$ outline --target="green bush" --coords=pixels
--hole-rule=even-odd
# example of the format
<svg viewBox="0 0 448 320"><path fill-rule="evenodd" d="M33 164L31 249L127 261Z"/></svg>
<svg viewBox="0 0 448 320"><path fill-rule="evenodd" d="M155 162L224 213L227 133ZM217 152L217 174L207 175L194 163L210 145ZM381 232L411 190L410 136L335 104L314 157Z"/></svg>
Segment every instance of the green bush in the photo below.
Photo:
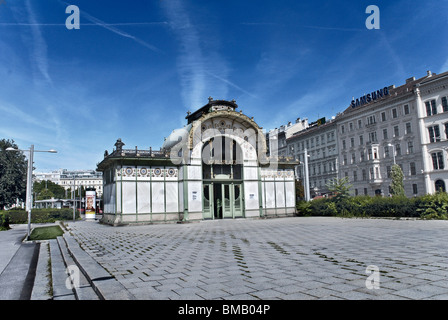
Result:
<svg viewBox="0 0 448 320"><path fill-rule="evenodd" d="M31 213L31 223L52 223L59 220L59 221L72 220L73 218L73 209L64 208L66 209L33 209ZM4 211L2 215L6 215L9 219L9 224L23 224L28 223L28 214L25 210L21 209L13 209L8 211ZM74 219L79 219L80 217L79 212L77 211Z"/></svg>
<svg viewBox="0 0 448 320"><path fill-rule="evenodd" d="M9 224L9 217L5 214L1 212L0 213L0 231L2 231L10 229Z"/></svg>
<svg viewBox="0 0 448 320"><path fill-rule="evenodd" d="M443 192L439 192L431 195L426 195L420 198L420 201L418 201L418 208L416 209L419 213L422 219L448 219L448 194Z"/></svg>
<svg viewBox="0 0 448 320"><path fill-rule="evenodd" d="M403 196L385 197L356 196L343 199L337 198L323 198L315 199L307 203L298 203L297 208L300 215L319 216L356 217L409 217L427 219L448 219L448 193L438 193L433 195L428 195L415 198L408 198Z"/></svg>

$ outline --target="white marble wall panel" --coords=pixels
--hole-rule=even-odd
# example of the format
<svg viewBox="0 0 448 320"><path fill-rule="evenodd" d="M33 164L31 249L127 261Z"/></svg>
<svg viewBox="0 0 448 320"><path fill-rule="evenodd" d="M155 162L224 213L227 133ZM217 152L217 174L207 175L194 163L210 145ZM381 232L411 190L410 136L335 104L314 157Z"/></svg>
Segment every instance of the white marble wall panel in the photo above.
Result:
<svg viewBox="0 0 448 320"><path fill-rule="evenodd" d="M202 182L200 181L189 181L188 184L188 210L192 212L198 211L202 211Z"/></svg>
<svg viewBox="0 0 448 320"><path fill-rule="evenodd" d="M165 193L164 187L164 183L162 182L153 182L152 185L152 196L151 194L152 202L152 212L155 213L160 213L164 212L165 203L164 202L164 191Z"/></svg>
<svg viewBox="0 0 448 320"><path fill-rule="evenodd" d="M256 181L244 181L245 195L245 206L246 210L257 209L259 208L258 187L258 182Z"/></svg>
<svg viewBox="0 0 448 320"><path fill-rule="evenodd" d="M275 182L276 192L276 207L279 208L284 208L285 206L285 191L284 182L282 181L277 181Z"/></svg>
<svg viewBox="0 0 448 320"><path fill-rule="evenodd" d="M188 179L191 180L202 180L202 167L200 166L188 166Z"/></svg>
<svg viewBox="0 0 448 320"><path fill-rule="evenodd" d="M166 202L166 212L178 212L178 183L176 182L166 182L166 188L165 193L166 191L166 198L165 196Z"/></svg>
<svg viewBox="0 0 448 320"><path fill-rule="evenodd" d="M122 213L121 192L121 182L117 182L116 185L116 189L115 187L116 193L116 212L118 213Z"/></svg>
<svg viewBox="0 0 448 320"><path fill-rule="evenodd" d="M184 192L183 188L184 186L183 182L179 182L178 185L178 200L179 198L178 207L178 212L183 212L184 208Z"/></svg>
<svg viewBox="0 0 448 320"><path fill-rule="evenodd" d="M139 181L137 185L137 197L138 205L137 209L139 214L142 213L147 213L151 212L150 203L151 199L150 190L150 182L147 182Z"/></svg>
<svg viewBox="0 0 448 320"><path fill-rule="evenodd" d="M275 201L275 187L274 182L265 182L264 184L265 188L264 193L266 198L265 200L266 208L275 208L276 204Z"/></svg>
<svg viewBox="0 0 448 320"><path fill-rule="evenodd" d="M244 179L247 180L258 180L258 168L256 167L244 167Z"/></svg>
<svg viewBox="0 0 448 320"><path fill-rule="evenodd" d="M286 207L295 207L295 185L294 180L290 181L286 181L285 183L286 195Z"/></svg>
<svg viewBox="0 0 448 320"><path fill-rule="evenodd" d="M134 213L136 213L136 183L133 181L124 181L122 182L123 186L122 189L123 195L122 200L123 198L123 214Z"/></svg>

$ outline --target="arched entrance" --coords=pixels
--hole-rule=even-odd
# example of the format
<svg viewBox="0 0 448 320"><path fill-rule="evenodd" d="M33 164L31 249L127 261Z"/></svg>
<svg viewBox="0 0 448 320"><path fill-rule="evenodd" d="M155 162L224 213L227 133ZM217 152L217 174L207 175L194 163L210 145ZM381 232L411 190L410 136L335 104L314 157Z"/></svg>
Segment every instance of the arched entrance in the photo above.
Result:
<svg viewBox="0 0 448 320"><path fill-rule="evenodd" d="M226 136L216 136L205 142L202 148L202 167L203 189L203 215L204 219L220 219L244 217L243 192L243 169L242 152L238 143L233 139Z"/></svg>
<svg viewBox="0 0 448 320"><path fill-rule="evenodd" d="M439 180L435 181L435 188L436 192L446 192L446 188L445 183L443 180Z"/></svg>

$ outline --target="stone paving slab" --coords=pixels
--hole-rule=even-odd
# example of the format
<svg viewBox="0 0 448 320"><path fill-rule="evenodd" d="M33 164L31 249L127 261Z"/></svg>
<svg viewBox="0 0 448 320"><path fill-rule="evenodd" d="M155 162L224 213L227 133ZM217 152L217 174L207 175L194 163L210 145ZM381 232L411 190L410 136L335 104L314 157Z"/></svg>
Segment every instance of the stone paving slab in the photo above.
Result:
<svg viewBox="0 0 448 320"><path fill-rule="evenodd" d="M308 300L321 299L375 300L446 299L448 292L448 221L397 220L387 219L347 219L322 217L302 218L297 217L265 220L225 220L202 223L113 227L94 222L69 222L68 227L72 236L87 255L106 270L125 288L138 299L174 300L203 299L207 300L258 299ZM379 289L370 289L366 287L371 272L366 271L368 266L376 266L379 271Z"/></svg>

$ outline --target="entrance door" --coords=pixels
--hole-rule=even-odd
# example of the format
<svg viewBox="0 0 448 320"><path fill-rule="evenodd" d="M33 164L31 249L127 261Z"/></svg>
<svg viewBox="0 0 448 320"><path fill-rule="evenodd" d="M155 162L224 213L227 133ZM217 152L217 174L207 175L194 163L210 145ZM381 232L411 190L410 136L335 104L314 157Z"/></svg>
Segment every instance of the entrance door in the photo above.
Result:
<svg viewBox="0 0 448 320"><path fill-rule="evenodd" d="M244 217L242 188L242 184L224 183L219 183L203 184L203 219L224 219Z"/></svg>
<svg viewBox="0 0 448 320"><path fill-rule="evenodd" d="M208 184L204 184L203 187L203 218L206 219L213 219L213 211L214 213L213 204L213 192L212 185Z"/></svg>

